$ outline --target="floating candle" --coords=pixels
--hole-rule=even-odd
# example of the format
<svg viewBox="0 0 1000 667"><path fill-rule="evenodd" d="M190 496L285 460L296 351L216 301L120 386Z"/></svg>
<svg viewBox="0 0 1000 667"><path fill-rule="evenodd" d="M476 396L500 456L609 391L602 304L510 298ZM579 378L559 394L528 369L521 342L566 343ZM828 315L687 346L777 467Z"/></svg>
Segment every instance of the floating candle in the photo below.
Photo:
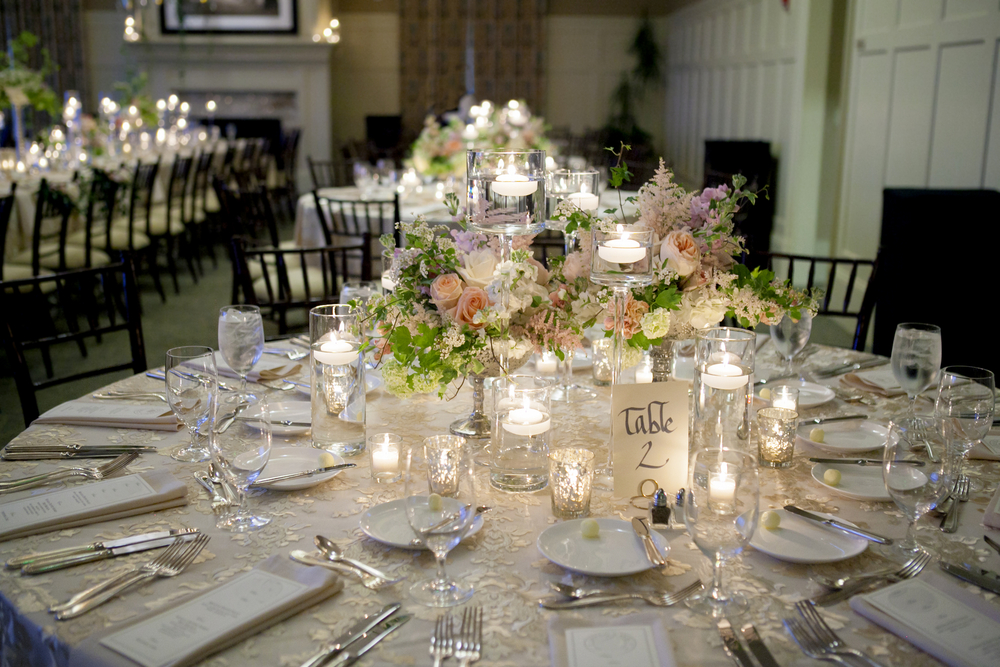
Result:
<svg viewBox="0 0 1000 667"><path fill-rule="evenodd" d="M359 356L359 349L356 344L346 340L335 339L322 342L318 348L313 348L313 354L315 361L323 364L332 365L346 365L351 364L358 360Z"/></svg>
<svg viewBox="0 0 1000 667"><path fill-rule="evenodd" d="M600 198L595 194L585 192L571 193L567 198L568 201L584 211L593 211L598 209L600 204Z"/></svg>
<svg viewBox="0 0 1000 667"><path fill-rule="evenodd" d="M546 414L536 409L524 407L511 410L501 421L504 430L515 435L530 436L540 435L551 429L551 421Z"/></svg>
<svg viewBox="0 0 1000 667"><path fill-rule="evenodd" d="M733 364L724 362L708 365L702 373L702 382L709 387L716 389L731 390L738 389L748 383L749 379L749 374L740 366Z"/></svg>
<svg viewBox="0 0 1000 667"><path fill-rule="evenodd" d="M636 384L644 384L653 382L653 375L651 369L640 368L636 370L635 378Z"/></svg>
<svg viewBox="0 0 1000 667"><path fill-rule="evenodd" d="M497 176L492 186L492 191L494 194L513 197L518 196L529 196L536 192L538 185L538 181L532 181L527 176L511 173L505 173Z"/></svg>
<svg viewBox="0 0 1000 667"><path fill-rule="evenodd" d="M598 246L598 254L600 258L607 262L621 263L633 263L641 260L646 257L646 249L641 247L638 242L630 239L611 239Z"/></svg>

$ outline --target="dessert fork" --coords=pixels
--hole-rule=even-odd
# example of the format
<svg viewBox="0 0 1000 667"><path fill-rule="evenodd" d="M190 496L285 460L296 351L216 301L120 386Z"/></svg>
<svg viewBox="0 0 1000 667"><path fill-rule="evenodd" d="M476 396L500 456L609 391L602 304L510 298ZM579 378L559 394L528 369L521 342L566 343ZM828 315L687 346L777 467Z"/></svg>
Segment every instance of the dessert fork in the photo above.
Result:
<svg viewBox="0 0 1000 667"><path fill-rule="evenodd" d="M549 609L569 609L603 604L616 601L636 599L642 600L651 605L661 607L668 607L684 600L703 587L701 581L696 581L681 590L672 593L660 592L648 592L642 591L622 593L597 593L580 598L567 600L559 600L543 599L539 601L540 606Z"/></svg>
<svg viewBox="0 0 1000 667"><path fill-rule="evenodd" d="M957 479L954 490L952 494L952 503L946 515L941 521L940 528L944 533L955 533L958 527L958 517L960 504L968 501L970 494L970 480L967 475L961 474Z"/></svg>
<svg viewBox="0 0 1000 667"><path fill-rule="evenodd" d="M922 549L915 557L908 561L896 572L885 574L875 573L869 576L859 576L854 583L839 589L816 597L811 602L821 606L833 604L850 597L862 590L871 583L880 580L885 580L891 583L915 577L929 564L932 559L931 553Z"/></svg>
<svg viewBox="0 0 1000 667"><path fill-rule="evenodd" d="M481 657L482 643L482 607L471 607L464 609L461 626L458 634L454 641L453 657L459 661L460 667L466 667L471 663L478 661Z"/></svg>
<svg viewBox="0 0 1000 667"><path fill-rule="evenodd" d="M851 655L861 659L874 667L882 667L882 666L857 649L852 648L842 641L836 633L830 628L819 614L812 602L806 600L798 602L795 606L809 630L819 643L821 653L841 655Z"/></svg>
<svg viewBox="0 0 1000 667"><path fill-rule="evenodd" d="M123 469L140 455L136 452L127 452L100 466L92 467L74 467L64 468L30 477L0 482L0 494L10 492L37 487L65 478L75 476L81 476L98 481L103 480Z"/></svg>
<svg viewBox="0 0 1000 667"><path fill-rule="evenodd" d="M435 628L431 635L429 651L432 658L434 667L439 667L443 661L452 656L454 651L453 630L453 617L449 614L443 614L438 616L436 621Z"/></svg>

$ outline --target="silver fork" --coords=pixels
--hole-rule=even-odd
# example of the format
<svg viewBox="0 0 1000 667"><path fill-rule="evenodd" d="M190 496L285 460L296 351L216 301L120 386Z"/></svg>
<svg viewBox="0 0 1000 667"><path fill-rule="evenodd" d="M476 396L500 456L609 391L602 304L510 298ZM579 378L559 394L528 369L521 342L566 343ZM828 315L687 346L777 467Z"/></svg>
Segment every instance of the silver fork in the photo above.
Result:
<svg viewBox="0 0 1000 667"><path fill-rule="evenodd" d="M822 646L822 652L840 655L850 655L860 658L874 667L883 667L860 651L850 647L842 641L839 637L826 623L810 601L805 600L797 603L795 607L804 620L806 625Z"/></svg>
<svg viewBox="0 0 1000 667"><path fill-rule="evenodd" d="M606 593L599 592L582 598L567 600L561 600L541 599L539 602L542 607L549 609L566 609L598 605L610 602L623 600L640 599L654 606L665 607L671 606L687 598L702 587L701 581L695 581L690 585L674 593L652 592Z"/></svg>
<svg viewBox="0 0 1000 667"><path fill-rule="evenodd" d="M884 580L890 583L894 583L917 576L932 560L932 553L922 549L915 557L908 561L896 572L885 575L877 575L861 578L852 584L840 589L816 597L811 602L820 606L824 606L836 603L848 598L862 590L875 581Z"/></svg>
<svg viewBox="0 0 1000 667"><path fill-rule="evenodd" d="M130 392L111 391L103 393L96 393L92 394L92 398L107 400L132 399L156 399L168 403L167 399L165 395L157 392Z"/></svg>
<svg viewBox="0 0 1000 667"><path fill-rule="evenodd" d="M434 667L439 667L444 660L452 656L454 651L453 628L453 619L451 614L440 614L437 619L434 630L431 636L429 651L432 658Z"/></svg>
<svg viewBox="0 0 1000 667"><path fill-rule="evenodd" d="M74 618L100 605L131 587L153 577L172 577L181 574L200 553L210 539L208 535L201 533L193 540L185 544L183 550L176 554L160 567L147 569L143 568L132 577L121 582L94 596L72 606L68 609L56 613L57 620L65 620Z"/></svg>
<svg viewBox="0 0 1000 667"><path fill-rule="evenodd" d="M464 610L460 629L457 637L454 642L454 649L453 654L460 667L466 667L471 663L478 661L481 657L482 643L482 607L469 607Z"/></svg>
<svg viewBox="0 0 1000 667"><path fill-rule="evenodd" d="M816 638L802 622L794 618L786 618L783 622L786 629L805 654L810 658L829 661L851 666L851 664L838 654L825 652L824 648Z"/></svg>
<svg viewBox="0 0 1000 667"><path fill-rule="evenodd" d="M136 452L127 452L100 466L92 467L70 467L57 470L30 477L0 482L0 493L11 492L41 486L67 477L80 476L99 481L105 479L124 468L135 460L140 455Z"/></svg>
<svg viewBox="0 0 1000 667"><path fill-rule="evenodd" d="M945 517L941 520L940 529L946 533L952 533L956 532L958 526L959 508L960 504L968 501L970 494L970 480L967 475L961 474L958 478L952 496L952 503Z"/></svg>
<svg viewBox="0 0 1000 667"><path fill-rule="evenodd" d="M265 349L264 353L278 356L282 356L294 361L300 360L310 355L310 351L298 351L283 349Z"/></svg>

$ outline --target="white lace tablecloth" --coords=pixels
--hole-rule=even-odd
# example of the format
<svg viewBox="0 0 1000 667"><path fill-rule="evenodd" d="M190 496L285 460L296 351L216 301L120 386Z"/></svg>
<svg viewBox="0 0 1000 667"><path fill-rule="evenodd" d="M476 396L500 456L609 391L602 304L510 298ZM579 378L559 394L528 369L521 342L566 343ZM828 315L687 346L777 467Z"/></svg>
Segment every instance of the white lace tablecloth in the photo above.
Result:
<svg viewBox="0 0 1000 667"><path fill-rule="evenodd" d="M205 661L205 665L298 665L358 616L396 600L415 618L365 658L367 664L428 665L428 641L438 610L415 605L405 593L411 582L431 575L435 565L431 554L390 548L364 537L357 523L365 509L401 496L402 484L376 485L370 480L367 458L327 483L299 492L260 492L250 502L274 519L267 527L246 536L216 531L208 497L191 475L205 465L176 463L165 452L186 438L185 434L47 425L29 428L15 441L144 444L160 448L131 466L131 471L168 470L187 483L191 503L185 507L0 543L0 561L32 550L46 550L160 528L197 527L213 537L203 554L182 576L154 581L72 621L56 623L44 609L95 581L144 560L142 553L33 577L0 570L0 649L25 658L24 664L65 665L68 653L88 635L233 577L274 554L312 548L313 535L324 534L338 543L350 556L407 577L407 581L375 593L351 577L340 594ZM534 544L541 531L553 524L548 490L530 494L508 494L493 490L479 504L493 506L480 533L458 545L449 558L448 569L475 584L473 603L485 608L483 665L539 666L550 664L548 622L566 615L600 625L602 620L651 611L661 616L669 630L679 665L730 665L712 622L680 605L665 610L629 604L559 612L539 609L536 599L549 593L549 582L558 580L586 585L678 589L698 577L708 581L709 564L683 531L668 533L676 575L645 574L605 580L573 575L543 558ZM808 580L809 566L788 564L749 549L727 568L727 585L749 597L751 609L740 621L752 620L781 665L817 664L805 657L782 629L781 619L793 615L791 604L822 590ZM907 521L892 503L850 501L833 495L810 478L808 457L823 454L799 449L791 469L762 471L761 509L776 508L790 502L809 509L830 512L879 533L901 538ZM960 530L951 536L939 532L936 519L921 520L918 538L949 560L964 561L1000 572L1000 556L983 543L982 513L1000 477L999 463L975 461L969 467L985 486L962 509ZM470 409L471 395L465 387L454 401L442 402L433 396L400 400L378 389L368 399L368 432L394 431L413 443L428 435L447 432L447 425ZM937 665L933 658L853 613L845 601L822 612L847 642L888 666ZM599 400L556 407L556 446L580 444L594 448L602 460L609 416L608 389L599 388ZM804 418L867 410L882 418L902 410L906 397L868 406L840 401L803 411ZM592 504L592 516L629 518L639 514L625 499L598 492ZM858 354L831 348L818 348L806 361L806 367L829 367ZM54 468L49 462L0 463L0 480ZM882 558L871 548L859 557L825 568L846 572L872 568ZM115 384L116 389L155 389L155 381L141 375ZM770 345L761 352L757 369L775 361ZM276 437L275 444L309 445L305 438L287 441Z"/></svg>

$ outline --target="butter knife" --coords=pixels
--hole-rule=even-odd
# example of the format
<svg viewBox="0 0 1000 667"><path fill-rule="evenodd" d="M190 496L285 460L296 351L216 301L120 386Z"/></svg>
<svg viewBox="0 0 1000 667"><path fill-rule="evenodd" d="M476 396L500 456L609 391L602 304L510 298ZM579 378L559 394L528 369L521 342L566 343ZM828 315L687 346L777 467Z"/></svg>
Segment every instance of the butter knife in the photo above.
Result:
<svg viewBox="0 0 1000 667"><path fill-rule="evenodd" d="M720 619L717 625L719 634L723 641L723 647L725 651L734 661L740 667L754 667L752 660L749 655L743 648L734 632L730 623L727 619Z"/></svg>
<svg viewBox="0 0 1000 667"><path fill-rule="evenodd" d="M261 486L278 482L305 477L356 467L355 463L344 463L331 466L319 468L312 470L302 471L264 478L260 478L254 481L250 486Z"/></svg>
<svg viewBox="0 0 1000 667"><path fill-rule="evenodd" d="M1000 594L1000 575L988 570L965 564L960 566L942 561L938 564L942 570L956 577L977 585L985 590Z"/></svg>
<svg viewBox="0 0 1000 667"><path fill-rule="evenodd" d="M329 667L348 667L358 661L362 656L404 624L410 620L411 615L398 615L390 618L363 635L360 641L368 640L361 647L355 650L346 650L341 652L329 663Z"/></svg>
<svg viewBox="0 0 1000 667"><path fill-rule="evenodd" d="M651 536L648 528L642 519L638 517L634 517L631 522L635 533L641 538L647 557L654 566L661 567L667 563L664 558L657 548Z"/></svg>
<svg viewBox="0 0 1000 667"><path fill-rule="evenodd" d="M803 420L799 423L821 424L835 422L861 420L867 420L870 416L866 414L854 414L852 415L839 416L820 418L816 418L807 420Z"/></svg>
<svg viewBox="0 0 1000 667"><path fill-rule="evenodd" d="M768 648L763 642L754 626L750 623L747 623L742 626L741 631L751 652L757 659L763 667L780 667Z"/></svg>
<svg viewBox="0 0 1000 667"><path fill-rule="evenodd" d="M48 560L90 554L107 550L134 545L176 536L197 533L197 529L186 528L152 532L111 540L100 541L84 545L43 552L34 553L10 559L4 565L9 569L17 569L41 559Z"/></svg>
<svg viewBox="0 0 1000 667"><path fill-rule="evenodd" d="M784 509L789 512L810 520L839 530L850 534L855 535L880 544L888 545L893 543L893 540L845 523L835 519L823 517L799 508L793 505L785 505Z"/></svg>
<svg viewBox="0 0 1000 667"><path fill-rule="evenodd" d="M333 642L328 644L319 652L303 663L300 667L318 667L356 641L360 639L377 625L402 608L400 603L390 603L374 614L367 614L354 624L343 634Z"/></svg>
<svg viewBox="0 0 1000 667"><path fill-rule="evenodd" d="M866 466L882 466L884 462L882 459L858 459L828 458L812 457L808 460L813 463L834 464L840 464ZM916 460L896 459L891 462L898 464L908 464L917 467L925 466L925 462Z"/></svg>

